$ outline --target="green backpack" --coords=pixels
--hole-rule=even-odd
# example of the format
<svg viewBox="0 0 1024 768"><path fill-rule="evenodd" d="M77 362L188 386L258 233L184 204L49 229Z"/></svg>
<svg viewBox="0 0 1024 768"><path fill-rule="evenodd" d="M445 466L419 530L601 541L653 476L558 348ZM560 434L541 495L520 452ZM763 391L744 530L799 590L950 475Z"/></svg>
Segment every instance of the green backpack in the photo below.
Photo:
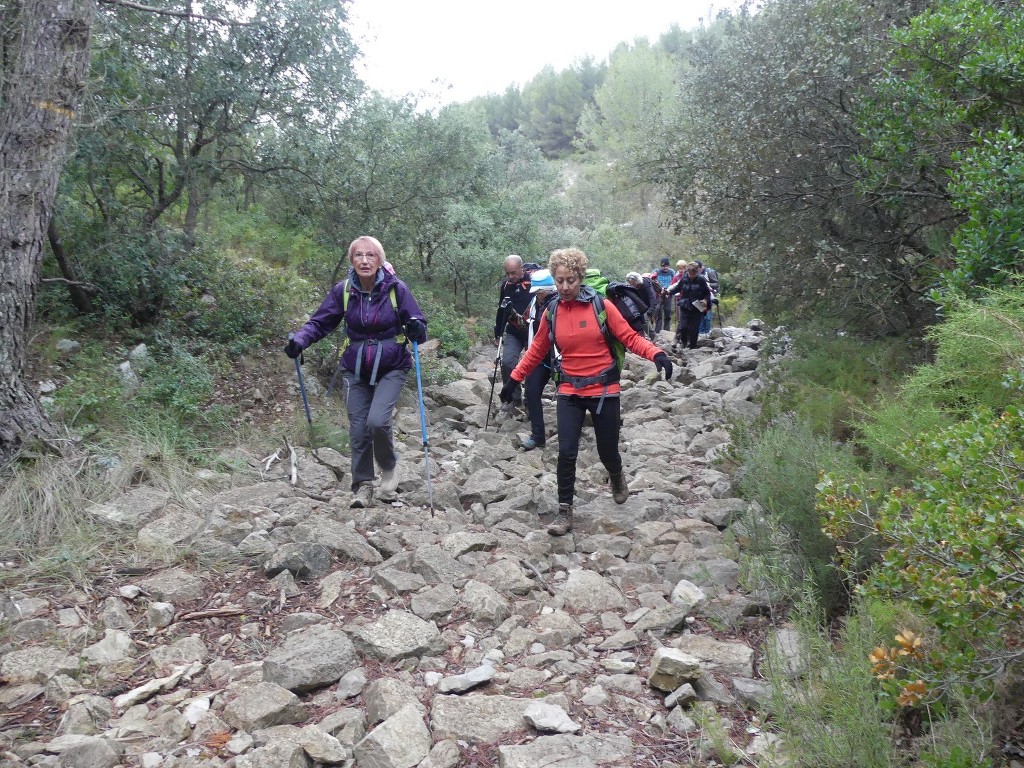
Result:
<svg viewBox="0 0 1024 768"><path fill-rule="evenodd" d="M609 280L603 276L599 269L595 268L588 268L585 273L582 283L591 287L602 297L606 296L607 288L609 284Z"/></svg>

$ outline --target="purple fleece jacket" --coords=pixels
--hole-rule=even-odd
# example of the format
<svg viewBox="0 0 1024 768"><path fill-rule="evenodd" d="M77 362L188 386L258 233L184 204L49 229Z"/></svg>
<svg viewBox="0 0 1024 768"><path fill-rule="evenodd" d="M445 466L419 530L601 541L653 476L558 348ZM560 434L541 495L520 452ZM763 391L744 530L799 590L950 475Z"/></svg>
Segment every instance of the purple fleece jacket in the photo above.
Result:
<svg viewBox="0 0 1024 768"><path fill-rule="evenodd" d="M345 280L336 284L307 322L294 336L294 340L304 349L323 338L336 329L344 317L349 343L342 357L342 365L346 370L355 371L360 355L362 358L361 373L368 378L377 354L381 355L378 376L393 370L410 370L413 360L405 346L393 342L394 337L404 332L405 323L414 318L426 323L423 313L405 283L389 272L379 268L373 290L364 293L353 270L348 275L349 295L346 318L343 310L343 295ZM389 294L393 286L398 309L393 308ZM385 343L362 343L369 340L379 340Z"/></svg>

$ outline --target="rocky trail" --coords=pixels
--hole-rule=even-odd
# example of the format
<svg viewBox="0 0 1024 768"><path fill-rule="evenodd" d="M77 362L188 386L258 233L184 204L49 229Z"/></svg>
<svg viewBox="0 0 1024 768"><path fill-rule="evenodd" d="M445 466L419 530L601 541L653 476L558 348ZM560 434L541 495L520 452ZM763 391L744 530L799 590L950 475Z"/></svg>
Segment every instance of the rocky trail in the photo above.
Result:
<svg viewBox="0 0 1024 768"><path fill-rule="evenodd" d="M142 487L87 512L125 530L163 567L112 570L70 591L28 587L0 594L0 767L305 768L336 766L367 768L672 766L767 763L777 744L757 721L756 706L768 693L761 672L768 656L798 664L792 630L771 626L767 597L741 591L739 549L748 504L734 496L731 479L714 460L728 445L727 421L754 414L762 330L756 320L746 328L716 329L700 348L675 357L679 372L671 383L655 379L654 365L630 355L623 375L621 447L631 494L626 504L616 506L587 425L579 460L575 529L565 537L550 537L537 517L555 510L555 440L545 450L521 451L528 425L503 413L484 431L494 351L484 348L456 382L427 389L433 510L429 508L414 380L404 391L395 431L404 447L397 498L350 510L347 458L329 449L318 450L319 462L302 449L280 461L249 456L249 471L228 475L203 474L183 498ZM554 431L554 401L545 403L548 429Z"/></svg>

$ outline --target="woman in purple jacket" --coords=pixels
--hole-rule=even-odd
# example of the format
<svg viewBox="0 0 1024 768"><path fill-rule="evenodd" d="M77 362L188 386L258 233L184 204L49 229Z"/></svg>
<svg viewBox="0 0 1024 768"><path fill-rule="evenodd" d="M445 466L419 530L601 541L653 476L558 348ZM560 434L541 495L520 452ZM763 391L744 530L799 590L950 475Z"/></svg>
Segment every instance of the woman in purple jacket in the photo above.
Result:
<svg viewBox="0 0 1024 768"><path fill-rule="evenodd" d="M386 259L382 244L372 236L361 236L351 243L347 252L352 266L347 279L335 285L310 319L288 342L284 353L295 359L302 350L331 333L344 320L347 339L342 359L350 433L352 492L351 508L370 507L373 498L374 458L381 469L380 491L389 495L397 489L397 459L392 438L392 417L400 393L412 364L412 358L404 343L397 339L403 332L407 340L422 343L426 340L426 322L421 310L406 284L385 268Z"/></svg>

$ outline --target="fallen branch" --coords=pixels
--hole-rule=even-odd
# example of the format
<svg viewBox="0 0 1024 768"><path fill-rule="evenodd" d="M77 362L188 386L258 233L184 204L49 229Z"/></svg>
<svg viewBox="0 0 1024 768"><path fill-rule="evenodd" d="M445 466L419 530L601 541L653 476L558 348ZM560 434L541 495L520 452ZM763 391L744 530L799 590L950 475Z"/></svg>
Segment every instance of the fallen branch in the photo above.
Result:
<svg viewBox="0 0 1024 768"><path fill-rule="evenodd" d="M298 484L297 454L291 445L286 435L284 439L290 458L290 484L294 486Z"/></svg>
<svg viewBox="0 0 1024 768"><path fill-rule="evenodd" d="M280 455L280 451L278 450L271 455L260 461L265 465L262 471L267 472L274 463L281 460Z"/></svg>
<svg viewBox="0 0 1024 768"><path fill-rule="evenodd" d="M195 611L180 615L176 619L177 622L183 621L198 620L207 618L245 615L248 611L241 608L230 608L226 607L222 608Z"/></svg>
<svg viewBox="0 0 1024 768"><path fill-rule="evenodd" d="M556 596L555 590L548 585L539 571L532 563L525 559L521 559L520 562L527 567L545 590L553 596Z"/></svg>

